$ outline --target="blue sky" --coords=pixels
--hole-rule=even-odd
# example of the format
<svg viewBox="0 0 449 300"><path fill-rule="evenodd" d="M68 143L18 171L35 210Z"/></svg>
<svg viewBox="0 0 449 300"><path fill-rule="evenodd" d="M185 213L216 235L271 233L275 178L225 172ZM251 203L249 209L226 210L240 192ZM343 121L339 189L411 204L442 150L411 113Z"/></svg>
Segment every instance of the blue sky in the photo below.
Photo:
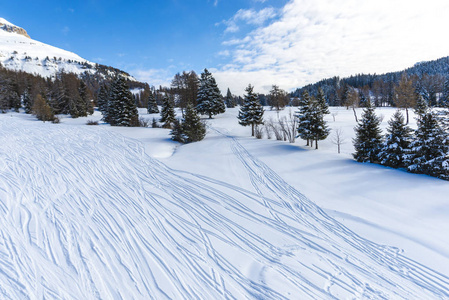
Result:
<svg viewBox="0 0 449 300"><path fill-rule="evenodd" d="M199 74L206 66L214 74L221 89L231 88L232 93L241 94L249 83L255 85L256 91L267 92L274 83L287 90L331 76L344 76L364 72L379 73L403 69L419 61L434 59L449 55L449 44L446 34L449 23L449 1L441 0L414 1L404 0L217 0L102 1L91 0L87 1L7 1L0 6L0 17L26 29L32 38L74 52L91 61L113 66L125 70L137 78L153 85L168 84L175 73L193 69Z"/></svg>

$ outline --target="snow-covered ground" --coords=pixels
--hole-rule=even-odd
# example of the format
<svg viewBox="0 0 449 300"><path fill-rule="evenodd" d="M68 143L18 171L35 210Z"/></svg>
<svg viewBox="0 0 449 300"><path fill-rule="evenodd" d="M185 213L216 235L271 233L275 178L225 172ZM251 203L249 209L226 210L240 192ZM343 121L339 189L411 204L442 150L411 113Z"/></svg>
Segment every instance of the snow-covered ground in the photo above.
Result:
<svg viewBox="0 0 449 300"><path fill-rule="evenodd" d="M147 299L151 298L200 299L234 298L307 299L385 298L392 299L449 299L449 182L375 165L357 163L351 159L354 118L352 111L344 108L332 108L336 119L326 116L332 129L341 128L346 140L340 155L329 139L321 142L319 151L309 148L299 139L295 144L267 139L259 140L249 137L250 129L238 125L236 117L238 109L232 109L208 122L208 135L204 141L181 146L169 139L168 130L147 128L115 128L107 125L87 126L85 121L100 119L100 114L80 119L62 118L61 124L42 123L24 114L11 113L0 115L0 296L6 299L36 298L67 299ZM387 108L376 111L384 116L383 127L395 110ZM275 112L267 111L266 118L277 118ZM141 110L142 116L150 121L156 115L147 115Z"/></svg>

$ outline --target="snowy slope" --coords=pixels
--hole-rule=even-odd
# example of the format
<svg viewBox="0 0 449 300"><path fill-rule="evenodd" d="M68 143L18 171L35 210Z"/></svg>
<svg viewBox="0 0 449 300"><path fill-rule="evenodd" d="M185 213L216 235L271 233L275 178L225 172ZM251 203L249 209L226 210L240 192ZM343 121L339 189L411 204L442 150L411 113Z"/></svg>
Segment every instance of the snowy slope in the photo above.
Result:
<svg viewBox="0 0 449 300"><path fill-rule="evenodd" d="M170 157L157 160L148 148L167 149L154 144L177 145L167 140L167 131L141 128L135 129L83 125L87 118L65 119L58 125L39 122L22 114L0 115L0 182L0 297L7 299L29 298L78 299L196 299L238 298L299 299L385 298L392 299L441 299L449 297L449 279L446 272L449 259L447 242L438 257L427 259L440 264L436 267L406 249L385 245L363 235L373 236L370 231L360 231L358 226L351 227L331 215L300 192L298 182L317 182L331 177L316 174L332 172L348 159L326 152L309 151L294 145L268 140L260 141L245 137L249 130L236 125L236 109L209 121L209 136L202 142L179 147ZM381 173L388 178L403 178L402 171L391 175L387 168L373 170L370 165L358 164L352 166L344 164L343 168L358 172ZM396 224L386 218L395 214L394 208L387 210L396 200L392 198L384 206L384 227L390 228ZM304 171L294 171L299 162L315 164L308 178ZM334 186L343 178L336 177L334 183L322 183L312 195L328 193L326 186ZM319 166L328 155L336 161L332 165ZM367 195L359 187L358 200L365 203ZM430 179L427 186L436 187L442 180ZM427 199L429 207L435 204L436 199ZM337 191L333 196L340 197L348 194ZM425 230L418 236L422 238L430 232ZM367 213L358 216L362 219L370 218ZM341 212L351 210L341 204ZM447 184L442 189L447 194L449 188ZM438 237L445 239L444 229ZM292 172L296 178L292 180L288 172ZM271 153L262 149L279 150ZM380 225L381 218L373 221Z"/></svg>
<svg viewBox="0 0 449 300"><path fill-rule="evenodd" d="M0 62L5 68L18 71L23 71L28 73L40 75L44 77L53 77L57 72L62 71L78 74L86 72L91 73L95 73L96 64L88 61L82 58L76 54L38 41L32 39L26 36L13 32L9 32L0 26ZM10 27L19 28L4 19L0 18L0 24L6 24ZM127 75L127 79L135 81L133 77Z"/></svg>

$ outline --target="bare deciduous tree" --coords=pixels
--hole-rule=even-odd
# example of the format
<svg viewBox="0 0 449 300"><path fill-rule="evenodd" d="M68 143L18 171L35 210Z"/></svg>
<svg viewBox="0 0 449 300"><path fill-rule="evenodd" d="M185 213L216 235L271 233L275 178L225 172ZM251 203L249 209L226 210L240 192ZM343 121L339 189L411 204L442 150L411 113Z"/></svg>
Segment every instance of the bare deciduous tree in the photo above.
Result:
<svg viewBox="0 0 449 300"><path fill-rule="evenodd" d="M333 135L331 139L331 142L336 145L337 145L338 153L340 153L341 145L345 143L345 140L343 136L343 131L341 128L337 128L336 130L335 128Z"/></svg>

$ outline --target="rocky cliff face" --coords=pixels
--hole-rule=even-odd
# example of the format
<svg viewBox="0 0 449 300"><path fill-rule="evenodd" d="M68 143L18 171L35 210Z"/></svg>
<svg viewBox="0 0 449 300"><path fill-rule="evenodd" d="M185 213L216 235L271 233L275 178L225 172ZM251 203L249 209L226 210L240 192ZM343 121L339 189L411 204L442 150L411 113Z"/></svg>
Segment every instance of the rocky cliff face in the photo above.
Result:
<svg viewBox="0 0 449 300"><path fill-rule="evenodd" d="M0 29L5 31L10 32L16 33L24 36L28 38L30 38L30 37L24 29L14 25L2 18L0 18Z"/></svg>

